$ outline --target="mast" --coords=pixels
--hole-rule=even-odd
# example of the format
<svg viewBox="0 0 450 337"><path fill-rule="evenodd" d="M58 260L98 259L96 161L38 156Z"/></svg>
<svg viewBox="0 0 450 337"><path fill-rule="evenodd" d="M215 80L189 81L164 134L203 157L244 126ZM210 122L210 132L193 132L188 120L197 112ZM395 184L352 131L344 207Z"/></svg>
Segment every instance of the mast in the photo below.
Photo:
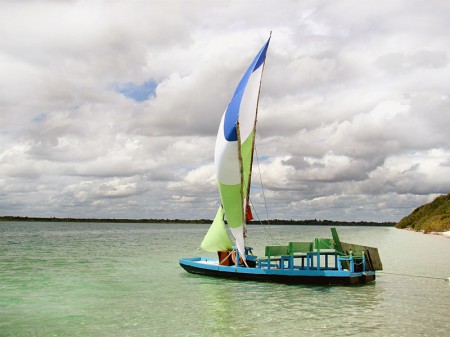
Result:
<svg viewBox="0 0 450 337"><path fill-rule="evenodd" d="M242 157L241 144L241 137L240 132L239 121L237 121L236 126L237 135L239 147L238 145L238 153L239 163L241 186L244 186L244 170ZM242 208L243 229L243 234L245 240L246 234L246 214L245 207ZM243 189L241 189L240 198L241 196L241 205L244 205L244 198ZM246 204L248 202L247 198L246 200Z"/></svg>
<svg viewBox="0 0 450 337"><path fill-rule="evenodd" d="M258 113L260 95L261 93L262 81L265 65L267 54L267 52L264 56L264 61L262 65L262 68L258 91L256 107L255 117L253 129L254 130L252 138L252 148L251 153L250 168L246 196L245 204L243 208L244 212L243 218L244 218L243 225L244 223L244 237L246 237L247 228L246 227L247 222L246 215L247 208L249 204L250 189L251 185L252 171L253 160L255 145L256 132L256 128ZM270 40L272 34L272 30L270 33L269 40ZM242 164L241 167L242 169Z"/></svg>

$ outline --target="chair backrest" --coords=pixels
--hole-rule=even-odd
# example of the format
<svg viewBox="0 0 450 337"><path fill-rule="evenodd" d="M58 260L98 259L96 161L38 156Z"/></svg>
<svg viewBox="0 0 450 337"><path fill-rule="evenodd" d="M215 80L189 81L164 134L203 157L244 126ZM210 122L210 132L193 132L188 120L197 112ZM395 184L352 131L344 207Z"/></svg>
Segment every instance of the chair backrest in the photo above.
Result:
<svg viewBox="0 0 450 337"><path fill-rule="evenodd" d="M265 249L265 254L267 257L276 256L283 256L288 255L288 246L266 246Z"/></svg>
<svg viewBox="0 0 450 337"><path fill-rule="evenodd" d="M291 255L292 255L295 253L306 253L311 251L312 249L312 243L310 242L289 242L288 250L288 254Z"/></svg>
<svg viewBox="0 0 450 337"><path fill-rule="evenodd" d="M314 242L314 249L323 250L331 250L335 249L334 243L333 239L325 238L316 238Z"/></svg>

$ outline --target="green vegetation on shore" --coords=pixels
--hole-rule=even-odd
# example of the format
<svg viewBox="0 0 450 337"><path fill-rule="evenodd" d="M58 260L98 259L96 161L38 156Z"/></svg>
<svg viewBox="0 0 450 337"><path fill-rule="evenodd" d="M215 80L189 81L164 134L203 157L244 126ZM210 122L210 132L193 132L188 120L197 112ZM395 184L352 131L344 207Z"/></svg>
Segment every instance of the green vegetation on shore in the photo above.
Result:
<svg viewBox="0 0 450 337"><path fill-rule="evenodd" d="M201 224L205 223L209 224L213 221L209 219L186 220L184 219L108 219L86 218L76 218L36 217L4 216L0 216L0 221L36 222L99 222L103 223L107 222L112 223L190 223ZM393 226L396 224L392 222L370 222L362 221L354 222L323 220L290 220L275 219L267 221L263 221L262 224L281 225L311 225L318 226L316 225L325 226ZM252 221L249 225L256 225L261 224L260 222Z"/></svg>
<svg viewBox="0 0 450 337"><path fill-rule="evenodd" d="M446 194L438 197L430 203L421 206L417 208L409 215L403 218L396 226L398 228L406 228L427 233L434 232L441 232L450 230L450 194Z"/></svg>

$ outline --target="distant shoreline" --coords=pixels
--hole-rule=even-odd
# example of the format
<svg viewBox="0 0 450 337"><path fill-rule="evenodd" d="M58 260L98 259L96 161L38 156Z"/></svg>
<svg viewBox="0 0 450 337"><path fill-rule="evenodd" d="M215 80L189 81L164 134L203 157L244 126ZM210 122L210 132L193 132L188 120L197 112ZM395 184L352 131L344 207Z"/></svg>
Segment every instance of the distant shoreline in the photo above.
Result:
<svg viewBox="0 0 450 337"><path fill-rule="evenodd" d="M181 223L205 224L209 224L213 221L210 219L197 219L193 220L179 219L124 219L74 218L44 217L33 217L11 216L0 216L0 221L21 222L76 222L115 223L174 223L172 224ZM273 220L259 222L251 221L248 225L302 225L325 226L380 226L391 227L395 226L396 222L379 222L357 221L350 222L346 221L318 220L292 220L272 219Z"/></svg>

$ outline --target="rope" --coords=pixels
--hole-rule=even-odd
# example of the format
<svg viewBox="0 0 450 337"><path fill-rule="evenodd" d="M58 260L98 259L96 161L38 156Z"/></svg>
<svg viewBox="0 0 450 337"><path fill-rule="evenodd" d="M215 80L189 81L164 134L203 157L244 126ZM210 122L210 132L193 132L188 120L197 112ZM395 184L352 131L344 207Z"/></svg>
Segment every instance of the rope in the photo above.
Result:
<svg viewBox="0 0 450 337"><path fill-rule="evenodd" d="M262 179L261 171L260 170L259 158L256 147L255 145L254 149L257 163L258 171L259 176L261 185L262 194L265 208L267 221L268 225L270 226L268 211L267 204L265 196L264 187Z"/></svg>
<svg viewBox="0 0 450 337"><path fill-rule="evenodd" d="M258 221L263 227L265 233L270 237L272 241L278 244L280 244L280 242L276 239L273 236L270 231L270 224L267 220L267 222L269 226L269 231L267 228L264 224L262 220L260 218L258 213L254 207L253 208L253 204L251 198L249 200L253 210L253 212L256 217Z"/></svg>
<svg viewBox="0 0 450 337"><path fill-rule="evenodd" d="M274 238L270 231L270 229L271 223L270 225L268 210L267 205L264 188L261 172L260 168L259 157L257 151L256 146L254 146L256 161L258 169L259 179L261 185L261 189L265 208L267 222L268 228L267 228L260 218L258 213L254 207L251 198L249 198L249 200L251 204L255 214L259 222L259 223L263 225L263 228L267 235L271 238L272 242L276 243L277 244L281 244L278 240Z"/></svg>
<svg viewBox="0 0 450 337"><path fill-rule="evenodd" d="M412 277L421 278L433 279L444 280L448 280L447 278L441 277L437 277L427 276L419 275L405 274L399 273L387 272L383 271L380 273L384 274L388 274L402 276Z"/></svg>
<svg viewBox="0 0 450 337"><path fill-rule="evenodd" d="M230 252L226 257L222 259L219 263L221 265L230 257L233 252L234 251L230 251Z"/></svg>

